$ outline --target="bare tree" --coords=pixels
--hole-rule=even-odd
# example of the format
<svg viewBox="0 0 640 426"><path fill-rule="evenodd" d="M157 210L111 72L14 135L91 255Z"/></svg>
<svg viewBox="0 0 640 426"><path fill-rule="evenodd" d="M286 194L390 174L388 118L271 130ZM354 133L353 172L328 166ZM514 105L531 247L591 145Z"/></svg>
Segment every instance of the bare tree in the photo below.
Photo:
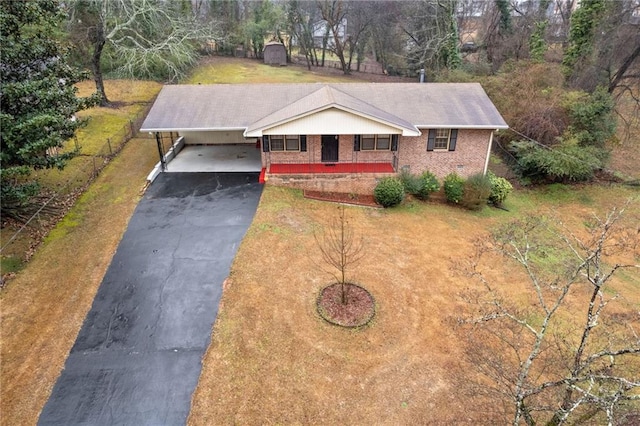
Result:
<svg viewBox="0 0 640 426"><path fill-rule="evenodd" d="M347 271L362 260L364 256L364 243L362 238L356 238L355 234L347 219L345 211L345 206L338 206L338 213L337 217L333 218L329 227L325 230L321 236L314 233L314 237L321 253L323 262L332 269L326 272L332 275L341 286L341 304L347 304Z"/></svg>
<svg viewBox="0 0 640 426"><path fill-rule="evenodd" d="M103 106L109 103L104 87L102 57L107 47L120 65L119 72L124 75L132 76L155 77L158 69L163 69L166 79L173 80L181 77L186 68L195 62L198 56L195 42L203 42L210 41L218 36L213 23L203 24L193 14L185 16L178 3L162 2L147 0L71 0L67 5L69 12L69 32L74 45L81 51L81 56L87 58L95 80L97 90L101 97Z"/></svg>
<svg viewBox="0 0 640 426"><path fill-rule="evenodd" d="M308 3L295 0L290 0L286 3L285 12L287 19L288 28L295 42L304 56L307 64L307 68L310 70L312 65L318 65L317 55L315 49L313 36L314 28L314 24L317 19L317 8L313 7L309 7Z"/></svg>
<svg viewBox="0 0 640 426"><path fill-rule="evenodd" d="M409 66L414 70L425 67L436 72L446 68L452 69L457 67L460 63L458 24L456 16L457 0L422 0L404 3L406 18L401 25L407 41L406 55Z"/></svg>
<svg viewBox="0 0 640 426"><path fill-rule="evenodd" d="M636 374L639 368L637 356L640 351L639 325L640 313L612 288L610 281L622 269L640 269L640 229L637 217L623 221L627 206L612 210L604 217L593 216L587 224L587 235L579 236L557 220L554 226L538 216L510 223L494 233L488 241L478 241L475 256L463 269L479 280L484 288L469 299L480 308L480 315L464 319L465 326L471 326L469 356L483 376L489 379L479 389L504 402L505 411L511 413L513 425L542 423L559 425L575 419L592 418L603 413L609 425L629 411L629 404L640 402L640 377ZM487 269L483 270L481 259L491 252L515 261L523 270L528 282L522 296L531 296L518 303L505 298L500 285L487 279ZM605 309L613 301L619 302L611 312Z"/></svg>
<svg viewBox="0 0 640 426"><path fill-rule="evenodd" d="M350 73L345 57L345 52L347 45L347 41L343 33L345 26L348 7L347 3L342 0L326 0L318 1L318 6L320 10L322 18L326 23L327 32L330 32L333 39L332 50L338 58L340 62L342 71L345 75Z"/></svg>

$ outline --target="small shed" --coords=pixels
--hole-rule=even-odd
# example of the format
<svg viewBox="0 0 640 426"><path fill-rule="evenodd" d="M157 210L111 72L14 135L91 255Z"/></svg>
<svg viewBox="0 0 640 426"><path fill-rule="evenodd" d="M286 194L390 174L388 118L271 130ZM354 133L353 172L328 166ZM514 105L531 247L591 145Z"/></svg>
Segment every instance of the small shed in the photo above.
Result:
<svg viewBox="0 0 640 426"><path fill-rule="evenodd" d="M263 53L264 63L270 65L276 65L285 66L287 62L286 49L283 43L277 42L270 42L265 45Z"/></svg>

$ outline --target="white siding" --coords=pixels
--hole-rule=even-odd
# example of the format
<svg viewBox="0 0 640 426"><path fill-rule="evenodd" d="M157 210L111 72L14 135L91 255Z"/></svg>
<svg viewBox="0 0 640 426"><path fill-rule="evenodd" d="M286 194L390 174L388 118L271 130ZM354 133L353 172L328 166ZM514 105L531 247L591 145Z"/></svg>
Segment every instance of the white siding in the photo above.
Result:
<svg viewBox="0 0 640 426"><path fill-rule="evenodd" d="M332 108L277 126L264 130L263 134L269 135L290 134L296 135L299 134L314 135L329 134L400 134L401 130L369 119L334 108Z"/></svg>
<svg viewBox="0 0 640 426"><path fill-rule="evenodd" d="M205 145L226 144L255 143L256 138L245 139L243 136L243 131L186 131L180 132L180 136L184 136L186 145L202 144Z"/></svg>

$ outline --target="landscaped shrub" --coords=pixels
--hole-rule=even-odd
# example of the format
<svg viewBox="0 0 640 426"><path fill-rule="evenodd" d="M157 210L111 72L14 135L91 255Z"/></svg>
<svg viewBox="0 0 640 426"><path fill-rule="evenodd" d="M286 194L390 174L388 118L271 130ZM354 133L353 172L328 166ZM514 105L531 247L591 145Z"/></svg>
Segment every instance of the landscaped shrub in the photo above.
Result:
<svg viewBox="0 0 640 426"><path fill-rule="evenodd" d="M504 201L513 188L509 181L505 178L499 177L490 171L486 174L491 184L491 193L489 197L489 201L496 205L501 205Z"/></svg>
<svg viewBox="0 0 640 426"><path fill-rule="evenodd" d="M403 185L405 192L412 195L416 195L420 190L420 177L411 173L405 169L402 169L399 175L399 178Z"/></svg>
<svg viewBox="0 0 640 426"><path fill-rule="evenodd" d="M439 190L440 185L436 176L432 172L426 171L418 178L419 182L419 189L414 195L418 198L422 200L426 200L429 198L430 194Z"/></svg>
<svg viewBox="0 0 640 426"><path fill-rule="evenodd" d="M483 174L474 174L467 179L464 183L463 195L460 204L466 208L472 210L479 210L486 205L492 190L490 179Z"/></svg>
<svg viewBox="0 0 640 426"><path fill-rule="evenodd" d="M377 203L385 207L390 207L395 206L401 203L405 196L404 187L400 179L393 177L387 177L380 180L374 190L374 197Z"/></svg>
<svg viewBox="0 0 640 426"><path fill-rule="evenodd" d="M462 199L464 191L464 179L458 175L454 172L453 172L446 176L443 182L444 189L446 198L448 202L455 203L459 203Z"/></svg>

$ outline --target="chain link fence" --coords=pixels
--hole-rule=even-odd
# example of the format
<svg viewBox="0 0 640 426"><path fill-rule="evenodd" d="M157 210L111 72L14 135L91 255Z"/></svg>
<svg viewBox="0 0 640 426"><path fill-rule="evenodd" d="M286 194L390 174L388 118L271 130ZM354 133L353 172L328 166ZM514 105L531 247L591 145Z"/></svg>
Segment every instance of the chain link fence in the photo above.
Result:
<svg viewBox="0 0 640 426"><path fill-rule="evenodd" d="M48 181L46 173L39 178L43 191L31 201L28 216L21 217L21 226L18 221L10 223L3 231L0 252L1 257L21 257L25 262L29 258L33 248L39 244L39 239L47 233L68 210L89 185L130 140L138 135L138 131L147 112L147 107L129 119L128 123L105 139L105 143L96 149L82 151L68 162L65 168L56 176L55 181Z"/></svg>

